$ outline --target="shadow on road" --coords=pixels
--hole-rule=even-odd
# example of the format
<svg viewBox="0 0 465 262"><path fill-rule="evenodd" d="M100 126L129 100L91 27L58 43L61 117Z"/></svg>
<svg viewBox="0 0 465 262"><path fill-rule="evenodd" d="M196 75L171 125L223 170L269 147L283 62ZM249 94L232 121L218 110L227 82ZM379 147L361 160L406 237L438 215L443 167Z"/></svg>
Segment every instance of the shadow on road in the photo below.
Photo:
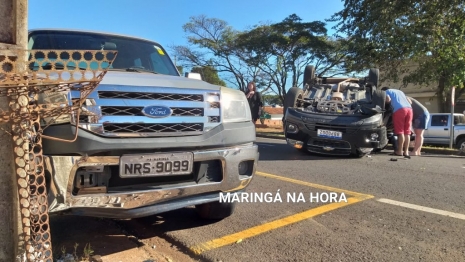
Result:
<svg viewBox="0 0 465 262"><path fill-rule="evenodd" d="M138 219L118 220L69 215L63 216L51 216L50 219L52 239L52 245L54 258L59 258L63 255L76 253L79 258L83 257L85 245L89 244L95 255L106 256L141 247L147 244L140 240L145 240L153 238L163 238L173 245L177 246L183 253L195 257L187 248L183 248L181 244L166 238L167 232L205 226L219 221L217 220L206 220L199 218L193 207L190 207ZM75 244L78 245L75 251Z"/></svg>
<svg viewBox="0 0 465 262"><path fill-rule="evenodd" d="M259 161L266 161L289 160L330 160L353 159L357 159L356 157L350 156L327 156L315 154L299 150L290 146L286 144L276 143L259 142L255 143L259 146L259 150L260 156Z"/></svg>

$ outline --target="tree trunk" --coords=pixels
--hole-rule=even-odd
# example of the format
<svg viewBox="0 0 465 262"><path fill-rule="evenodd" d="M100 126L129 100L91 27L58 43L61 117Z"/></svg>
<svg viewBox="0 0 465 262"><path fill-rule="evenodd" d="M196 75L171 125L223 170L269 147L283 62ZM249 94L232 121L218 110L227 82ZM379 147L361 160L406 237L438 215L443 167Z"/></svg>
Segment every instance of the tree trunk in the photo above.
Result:
<svg viewBox="0 0 465 262"><path fill-rule="evenodd" d="M439 80L438 90L437 92L438 102L437 100L439 112L444 113L445 111L446 113L449 107L450 110L450 102L450 98L448 100L445 92L445 76L442 74ZM446 101L449 100L449 103Z"/></svg>

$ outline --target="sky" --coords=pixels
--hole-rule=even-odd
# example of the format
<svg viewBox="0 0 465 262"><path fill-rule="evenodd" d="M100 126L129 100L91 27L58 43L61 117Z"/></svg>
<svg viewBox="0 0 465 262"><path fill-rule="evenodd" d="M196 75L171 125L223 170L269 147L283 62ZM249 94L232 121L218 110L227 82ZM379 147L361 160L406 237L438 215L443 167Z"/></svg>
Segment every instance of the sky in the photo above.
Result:
<svg viewBox="0 0 465 262"><path fill-rule="evenodd" d="M55 28L80 29L116 33L140 37L158 42L165 48L172 58L169 46L187 44L187 39L182 27L192 16L205 15L210 18L218 18L224 20L236 30L244 30L261 22L279 22L292 14L296 14L305 22L322 21L343 8L343 0L223 0L112 0L31 0L28 7L28 29Z"/></svg>

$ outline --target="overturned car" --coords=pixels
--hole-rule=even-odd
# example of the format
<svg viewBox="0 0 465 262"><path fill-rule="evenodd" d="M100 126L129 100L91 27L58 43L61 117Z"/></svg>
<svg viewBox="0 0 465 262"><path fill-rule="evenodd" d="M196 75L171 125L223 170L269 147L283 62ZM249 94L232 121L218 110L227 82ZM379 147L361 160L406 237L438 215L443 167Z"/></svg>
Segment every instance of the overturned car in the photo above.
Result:
<svg viewBox="0 0 465 262"><path fill-rule="evenodd" d="M355 78L316 77L314 66L307 66L304 73L304 83L303 88L293 87L285 94L284 109L285 114L283 120L285 136L289 144L298 149L314 153L345 156L352 155L361 157L373 151L380 151L386 147L389 141L395 141L392 131L391 110L385 104L386 94L378 88L379 76L379 69L370 69L367 77Z"/></svg>

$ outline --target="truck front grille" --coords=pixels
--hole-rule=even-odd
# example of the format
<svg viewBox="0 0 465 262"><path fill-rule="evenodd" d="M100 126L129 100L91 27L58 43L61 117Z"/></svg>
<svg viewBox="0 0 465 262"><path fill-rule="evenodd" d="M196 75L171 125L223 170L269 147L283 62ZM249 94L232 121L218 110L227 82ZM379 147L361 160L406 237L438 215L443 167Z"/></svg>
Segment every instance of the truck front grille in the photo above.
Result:
<svg viewBox="0 0 465 262"><path fill-rule="evenodd" d="M102 106L101 109L102 115L107 116L145 116L142 112L143 107L137 107L117 106ZM177 108L171 108L173 112L171 116L204 116L204 108L183 108L179 107Z"/></svg>
<svg viewBox="0 0 465 262"><path fill-rule="evenodd" d="M117 124L104 124L103 127L105 133L165 133L182 132L180 133L189 132L199 132L203 131L203 123L179 124L146 124L142 123L134 124L125 124L119 123Z"/></svg>
<svg viewBox="0 0 465 262"><path fill-rule="evenodd" d="M79 120L80 127L103 136L112 137L160 137L194 135L200 135L211 130L221 124L221 103L219 90L211 90L188 88L160 87L152 86L129 86L100 84L95 91L88 96L83 106ZM166 108L172 112L160 117L145 115L144 108L153 106ZM80 96L79 92L71 93L71 99Z"/></svg>
<svg viewBox="0 0 465 262"><path fill-rule="evenodd" d="M185 101L204 101L203 95L199 94L187 94L165 93L156 93L134 92L126 92L104 91L98 91L98 95L100 99L145 99L152 100Z"/></svg>

